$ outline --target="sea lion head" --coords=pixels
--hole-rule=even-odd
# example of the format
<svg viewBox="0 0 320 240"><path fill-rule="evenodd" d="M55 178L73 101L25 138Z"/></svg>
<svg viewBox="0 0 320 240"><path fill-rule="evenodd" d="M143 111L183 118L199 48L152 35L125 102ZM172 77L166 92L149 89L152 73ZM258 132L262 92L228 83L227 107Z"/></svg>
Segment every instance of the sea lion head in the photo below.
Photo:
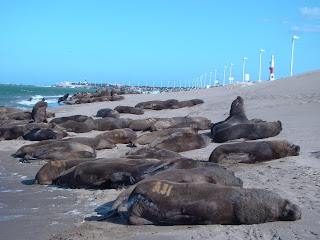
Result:
<svg viewBox="0 0 320 240"><path fill-rule="evenodd" d="M230 112L230 116L238 114L245 114L245 112L244 101L242 97L239 96L232 102Z"/></svg>
<svg viewBox="0 0 320 240"><path fill-rule="evenodd" d="M279 217L279 220L286 221L293 221L301 219L301 211L300 207L296 205L291 203L288 201L286 201L284 207L283 207Z"/></svg>

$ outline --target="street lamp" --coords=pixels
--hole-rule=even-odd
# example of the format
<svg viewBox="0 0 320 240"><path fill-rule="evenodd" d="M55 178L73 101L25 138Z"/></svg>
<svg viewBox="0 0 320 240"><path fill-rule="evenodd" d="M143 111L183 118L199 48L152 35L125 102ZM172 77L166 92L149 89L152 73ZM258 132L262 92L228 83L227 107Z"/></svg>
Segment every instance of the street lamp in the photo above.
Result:
<svg viewBox="0 0 320 240"><path fill-rule="evenodd" d="M262 49L260 49L260 62L259 75L259 80L257 81L261 81L261 53L266 51Z"/></svg>
<svg viewBox="0 0 320 240"><path fill-rule="evenodd" d="M205 73L204 88L205 86L206 88L206 79L207 73Z"/></svg>
<svg viewBox="0 0 320 240"><path fill-rule="evenodd" d="M290 72L290 76L292 76L293 66L293 60L294 46L294 39L299 39L299 37L295 36L293 36L292 41L292 45L291 60L291 65Z"/></svg>
<svg viewBox="0 0 320 240"><path fill-rule="evenodd" d="M245 60L249 59L245 57L243 59L243 82L244 82L245 68Z"/></svg>
<svg viewBox="0 0 320 240"><path fill-rule="evenodd" d="M211 83L211 78L212 72L210 72L210 88L212 86Z"/></svg>
<svg viewBox="0 0 320 240"><path fill-rule="evenodd" d="M225 85L225 69L228 67L224 66L224 73L223 86Z"/></svg>
<svg viewBox="0 0 320 240"><path fill-rule="evenodd" d="M216 72L219 70L214 70L215 75L214 76L214 86L216 86Z"/></svg>
<svg viewBox="0 0 320 240"><path fill-rule="evenodd" d="M232 81L232 73L231 75L232 71L232 66L235 64L231 63L230 64L230 75L229 82L231 85Z"/></svg>

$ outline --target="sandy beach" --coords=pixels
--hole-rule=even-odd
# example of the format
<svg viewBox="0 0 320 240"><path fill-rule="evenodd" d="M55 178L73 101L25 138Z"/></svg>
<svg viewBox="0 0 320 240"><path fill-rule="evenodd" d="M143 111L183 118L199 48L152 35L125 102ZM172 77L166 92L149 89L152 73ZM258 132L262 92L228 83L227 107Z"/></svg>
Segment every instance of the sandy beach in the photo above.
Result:
<svg viewBox="0 0 320 240"><path fill-rule="evenodd" d="M240 164L228 166L244 183L245 188L259 188L271 190L301 207L302 211L302 220L290 222L277 222L249 225L199 225L177 226L129 226L122 220L116 218L97 222L95 217L106 211L122 190L101 190L67 189L51 186L33 185L34 176L42 165L21 163L11 156L20 147L31 143L24 140L1 141L0 147L1 179L6 178L6 186L1 181L0 196L0 239L164 239L289 239L320 239L320 101L320 70L318 70L271 82L237 83L219 87L182 92L162 93L164 94L125 95L125 100L121 101L82 104L48 109L59 117L81 114L94 117L99 109L120 106L133 106L142 101L176 99L180 101L198 98L204 100L203 104L188 108L161 110L146 110L144 115L121 114L121 118L142 119L152 117L176 117L180 116L203 117L210 119L213 123L221 121L228 117L231 103L238 95L244 99L248 119L258 118L268 121L281 121L283 130L279 135L266 140L287 140L301 147L300 155L257 164ZM181 153L183 156L199 160L208 160L211 153L219 144L211 142L206 148ZM96 157L120 157L130 150L125 144L117 144L117 148L110 150L99 150ZM85 134L68 133L72 136L96 136L102 132L93 131ZM210 131L201 131L206 134L210 135Z"/></svg>

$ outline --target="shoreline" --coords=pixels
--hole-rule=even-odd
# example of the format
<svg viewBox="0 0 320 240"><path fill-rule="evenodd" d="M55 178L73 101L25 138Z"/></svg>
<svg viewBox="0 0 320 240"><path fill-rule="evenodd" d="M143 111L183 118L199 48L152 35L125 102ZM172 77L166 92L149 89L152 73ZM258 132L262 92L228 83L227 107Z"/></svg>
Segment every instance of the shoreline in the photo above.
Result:
<svg viewBox="0 0 320 240"><path fill-rule="evenodd" d="M152 95L152 94L126 95L123 101L91 103L50 108L49 111L56 113L56 117L60 117L80 114L90 116L94 116L100 108L113 108L122 105L134 106L141 101L176 99L180 101L196 98L204 99L204 103L193 107L171 110L146 110L144 115L121 114L121 118L142 119L152 117L200 116L209 118L213 123L224 120L228 115L231 103L238 95L244 99L248 119L258 118L268 121L281 121L283 129L279 135L265 140L287 140L301 147L300 156L284 158L263 163L247 165L243 164L227 167L236 172L236 176L242 179L246 188L263 188L276 192L302 208L302 219L294 222L277 222L249 225L217 225L163 226L127 226L123 221L115 219L99 222L94 220L98 212L105 211L121 191L111 190L60 189L52 192L47 191L54 187L31 185L24 185L18 181L13 182L11 187L24 191L42 189L35 197L49 196L46 198L68 195L67 203L52 203L63 207L62 212L76 210L78 214L67 216L64 222L53 224L54 208L48 208L48 202L38 201L38 210L41 214L39 218L32 219L33 213L29 212L24 221L15 220L9 224L10 221L1 221L1 236L7 230L11 230L7 237L19 239L20 235L15 229L22 225L29 217L35 229L27 229L32 225L26 225L21 229L21 233L30 234L37 229L42 239L101 239L239 239L320 239L320 161L312 152L320 151L319 143L320 137L317 133L320 129L320 114L318 110L320 106L320 70L270 82L263 82L255 84L235 84L222 87L196 90L179 92ZM10 157L20 146L31 143L24 140L1 141L0 152L1 166L30 180L41 165L19 163L19 159ZM209 147L181 153L185 157L201 160L207 160L214 148L220 144L210 142ZM131 149L120 143L116 149L98 151L97 157L117 157L123 155ZM83 134L70 133L71 136L95 136L102 132L94 131ZM26 198L25 206L31 206L34 198ZM89 217L92 221L84 220ZM72 195L76 199L69 199ZM48 231L47 236L44 231Z"/></svg>

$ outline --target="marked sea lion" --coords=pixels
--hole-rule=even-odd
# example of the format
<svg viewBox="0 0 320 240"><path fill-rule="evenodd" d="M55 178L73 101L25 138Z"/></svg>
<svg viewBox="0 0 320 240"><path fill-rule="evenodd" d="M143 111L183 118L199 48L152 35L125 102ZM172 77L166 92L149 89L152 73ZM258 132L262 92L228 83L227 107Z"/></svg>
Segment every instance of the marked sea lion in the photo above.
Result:
<svg viewBox="0 0 320 240"><path fill-rule="evenodd" d="M179 183L207 183L218 184L224 186L232 186L243 187L243 181L235 176L233 172L221 166L213 165L209 166L189 169L169 169L151 176L144 176L143 180L132 186L127 189L119 195L108 212L106 214L105 218L112 217L118 214L122 216L127 214L127 203L128 199L135 187L145 181L156 180L161 180L174 182ZM121 183L120 181L117 183Z"/></svg>
<svg viewBox="0 0 320 240"><path fill-rule="evenodd" d="M128 128L123 128L125 129L117 129L102 133L95 137L101 139L106 139L116 144L117 143L127 144L132 143L137 139L137 135L132 129Z"/></svg>
<svg viewBox="0 0 320 240"><path fill-rule="evenodd" d="M178 158L182 158L182 156L176 152L165 149L149 147L142 147L144 148L135 149L126 153L124 157L123 155L124 158L136 159L153 158L161 160L167 159Z"/></svg>
<svg viewBox="0 0 320 240"><path fill-rule="evenodd" d="M245 142L230 144L223 144L215 148L211 154L209 158L209 162L224 163L232 162L251 163L260 162L272 160L281 158L289 156L299 156L300 147L291 143L287 141L262 141L260 142Z"/></svg>
<svg viewBox="0 0 320 240"><path fill-rule="evenodd" d="M144 114L144 111L142 109L134 107L128 106L118 106L113 109L117 111L120 113L133 114L140 115Z"/></svg>
<svg viewBox="0 0 320 240"><path fill-rule="evenodd" d="M51 139L61 139L68 136L68 134L64 131L58 128L37 128L32 130L23 136L24 139L26 140L35 141L39 141Z"/></svg>
<svg viewBox="0 0 320 240"><path fill-rule="evenodd" d="M116 129L119 129L128 128L132 120L133 119L125 118L115 118L107 117L105 118L99 119L95 119L94 122L94 128L92 129L99 131L108 131Z"/></svg>
<svg viewBox="0 0 320 240"><path fill-rule="evenodd" d="M168 225L177 224L253 224L275 221L291 221L301 219L301 210L298 206L283 198L279 195L270 191L262 189L246 189L238 187L222 186L216 184L204 183L178 183L167 181L162 181L152 180L139 183L130 196L128 202L128 222L133 225L154 224Z"/></svg>
<svg viewBox="0 0 320 240"><path fill-rule="evenodd" d="M151 147L155 147L162 148L177 152L181 152L188 151L201 148L208 146L211 140L210 138L206 136L201 134L189 133L184 133L178 132L170 135L170 136L159 139L157 139L153 141L148 145Z"/></svg>
<svg viewBox="0 0 320 240"><path fill-rule="evenodd" d="M197 133L194 129L186 128L167 128L169 129L164 129L148 133L141 135L135 140L133 144L135 145L137 144L141 145L145 145L148 144L156 139L158 139L169 136L174 133L179 132Z"/></svg>
<svg viewBox="0 0 320 240"><path fill-rule="evenodd" d="M104 159L93 161L86 162L76 165L72 171L68 171L67 173L60 176L57 180L57 184L61 186L66 186L80 188L84 187L89 188L112 188L112 182L109 177L114 173L121 172L129 172L132 176L141 175L141 172L153 165L155 163L159 161L155 159L132 159L112 158L109 159Z"/></svg>
<svg viewBox="0 0 320 240"><path fill-rule="evenodd" d="M215 123L212 127L211 130L212 135L216 135L214 134L221 129L229 127L235 125L245 123L249 120L248 119L245 113L244 101L242 97L239 96L232 102L230 110L229 117L227 118L223 121Z"/></svg>
<svg viewBox="0 0 320 240"><path fill-rule="evenodd" d="M280 121L275 121L277 122L270 122L250 123L246 123L234 125L226 128L220 129L213 134L213 141L216 142L220 143L225 142L231 140L239 139L243 138L249 140L261 139L275 136L279 134L282 130L282 125Z"/></svg>
<svg viewBox="0 0 320 240"><path fill-rule="evenodd" d="M89 161L93 161L93 160L92 158L80 158L82 159L63 160L51 161L43 165L39 171L37 173L35 177L35 183L38 184L45 185L49 185L55 182L60 176L73 167L83 162ZM97 159L93 159L95 160L99 160Z"/></svg>
<svg viewBox="0 0 320 240"><path fill-rule="evenodd" d="M108 117L119 118L120 116L119 112L115 110L113 110L109 108L106 108L98 110L97 115L96 113L96 117L101 117L103 118Z"/></svg>
<svg viewBox="0 0 320 240"><path fill-rule="evenodd" d="M34 106L31 113L31 117L36 123L47 122L46 109L48 105L48 103L43 101L38 101Z"/></svg>

